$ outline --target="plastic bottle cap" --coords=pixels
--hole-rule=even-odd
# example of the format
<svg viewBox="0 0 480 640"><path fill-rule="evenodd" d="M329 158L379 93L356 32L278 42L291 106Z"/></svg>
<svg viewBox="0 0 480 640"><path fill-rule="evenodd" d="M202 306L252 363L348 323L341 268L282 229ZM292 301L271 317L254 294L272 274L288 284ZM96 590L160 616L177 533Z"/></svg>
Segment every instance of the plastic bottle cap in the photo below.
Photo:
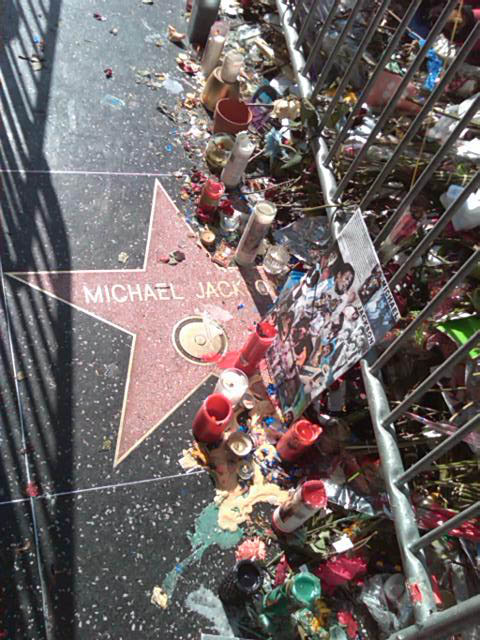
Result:
<svg viewBox="0 0 480 640"><path fill-rule="evenodd" d="M324 483L320 480L310 480L303 483L301 493L302 501L311 507L318 509L326 507L327 503L327 497Z"/></svg>
<svg viewBox="0 0 480 640"><path fill-rule="evenodd" d="M294 425L296 434L302 442L303 444L308 445L312 444L318 437L322 432L322 428L318 425L312 423L307 420L300 420Z"/></svg>
<svg viewBox="0 0 480 640"><path fill-rule="evenodd" d="M316 599L320 598L321 592L321 584L319 578L308 572L304 572L299 574L294 578L291 590L291 592L295 599L308 607L312 605Z"/></svg>

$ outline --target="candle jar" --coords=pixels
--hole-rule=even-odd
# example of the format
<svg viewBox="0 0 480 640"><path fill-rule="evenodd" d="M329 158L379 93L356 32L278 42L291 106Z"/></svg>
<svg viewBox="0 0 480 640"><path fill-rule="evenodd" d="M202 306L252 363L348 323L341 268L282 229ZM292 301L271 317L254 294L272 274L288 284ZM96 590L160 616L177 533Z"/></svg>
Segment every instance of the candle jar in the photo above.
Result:
<svg viewBox="0 0 480 640"><path fill-rule="evenodd" d="M214 393L207 397L201 406L196 415L193 422L193 435L197 441L205 443L214 443L221 440L224 432L230 421L233 415L233 409L230 401L224 396L218 393Z"/></svg>
<svg viewBox="0 0 480 640"><path fill-rule="evenodd" d="M234 407L240 402L248 388L248 379L244 372L238 369L229 368L222 371L216 384L214 392L223 394L227 398L229 399L233 407Z"/></svg>
<svg viewBox="0 0 480 640"><path fill-rule="evenodd" d="M214 134L209 140L206 147L205 158L209 167L213 173L220 173L227 163L235 143L235 139L232 135L224 133L220 133L218 134Z"/></svg>
<svg viewBox="0 0 480 640"><path fill-rule="evenodd" d="M235 457L240 458L245 458L251 454L253 450L254 446L253 440L247 434L240 431L236 431L231 434L227 439L226 444L228 448Z"/></svg>
<svg viewBox="0 0 480 640"><path fill-rule="evenodd" d="M247 461L242 463L239 467L237 471L237 476L239 480L243 482L247 482L251 480L254 476L254 467L251 461Z"/></svg>
<svg viewBox="0 0 480 640"><path fill-rule="evenodd" d="M216 211L220 200L224 193L225 189L223 184L211 178L210 178L203 184L202 190L198 204L199 207L208 211Z"/></svg>
<svg viewBox="0 0 480 640"><path fill-rule="evenodd" d="M205 84L202 94L202 103L209 111L214 112L217 104L221 99L228 98L236 100L240 99L240 84L238 80L235 82L225 82L221 77L222 67L217 67L212 71Z"/></svg>
<svg viewBox="0 0 480 640"><path fill-rule="evenodd" d="M241 54L231 51L225 55L223 63L221 68L221 72L220 77L223 82L231 84L237 82L238 77L243 66L244 58Z"/></svg>
<svg viewBox="0 0 480 640"><path fill-rule="evenodd" d="M257 203L252 213L249 217L248 221L238 245L235 255L236 262L241 266L248 266L254 264L260 245L267 234L275 218L277 211L276 207L272 203L265 201Z"/></svg>
<svg viewBox="0 0 480 640"><path fill-rule="evenodd" d="M228 161L222 171L221 178L227 189L235 188L240 183L249 160L254 150L255 146L246 132L243 131L237 134L234 146L229 157Z"/></svg>
<svg viewBox="0 0 480 640"><path fill-rule="evenodd" d="M254 562L250 560L241 560L234 568L224 579L219 586L218 591L221 600L226 604L241 604L247 600L253 595L259 591L263 583L263 574L261 568Z"/></svg>
<svg viewBox="0 0 480 640"><path fill-rule="evenodd" d="M192 44L199 44L204 46L207 41L211 28L217 17L220 6L220 0L193 0L192 5L192 11L188 26L188 33L189 39Z"/></svg>
<svg viewBox="0 0 480 640"><path fill-rule="evenodd" d="M306 571L294 575L286 580L283 584L275 588L271 592L264 596L262 603L262 613L274 617L279 616L283 617L288 615L300 608L306 607L310 609L314 608L316 600L321 597L321 583L319 578L310 572Z"/></svg>
<svg viewBox="0 0 480 640"><path fill-rule="evenodd" d="M315 442L322 432L322 428L318 425L314 424L307 420L301 419L292 425L279 441L276 448L279 455L283 461L292 462L300 458Z"/></svg>
<svg viewBox="0 0 480 640"><path fill-rule="evenodd" d="M234 211L233 214L226 212L222 211L220 215L220 227L226 234L230 234L236 232L240 225L240 212Z"/></svg>
<svg viewBox="0 0 480 640"><path fill-rule="evenodd" d="M277 276L286 273L289 267L290 255L287 249L281 245L274 245L269 248L263 260L264 271L270 275Z"/></svg>
<svg viewBox="0 0 480 640"><path fill-rule="evenodd" d="M325 508L327 504L327 497L325 487L323 482L319 480L311 480L306 482L294 492L295 493L274 511L272 518L273 527L282 533L289 533L294 531L300 527L316 513Z"/></svg>
<svg viewBox="0 0 480 640"><path fill-rule="evenodd" d="M248 376L253 375L266 352L275 339L277 332L273 325L265 321L257 324L255 332L251 334L247 341L241 350L234 366L242 371Z"/></svg>

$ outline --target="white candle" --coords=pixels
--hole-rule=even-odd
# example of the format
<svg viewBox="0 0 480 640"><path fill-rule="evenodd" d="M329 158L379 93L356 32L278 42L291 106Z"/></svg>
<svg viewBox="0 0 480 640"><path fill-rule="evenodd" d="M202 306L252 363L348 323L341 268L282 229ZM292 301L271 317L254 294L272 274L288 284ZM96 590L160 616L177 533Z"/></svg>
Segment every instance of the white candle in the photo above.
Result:
<svg viewBox="0 0 480 640"><path fill-rule="evenodd" d="M219 34L209 36L201 64L203 75L207 78L216 66L221 56L224 46L226 38Z"/></svg>
<svg viewBox="0 0 480 640"><path fill-rule="evenodd" d="M235 261L241 266L253 265L261 243L267 234L277 212L275 205L266 201L260 201L255 207L250 217L240 240L235 255Z"/></svg>
<svg viewBox="0 0 480 640"><path fill-rule="evenodd" d="M221 373L215 389L215 393L220 393L229 399L232 405L234 406L238 404L248 389L248 378L243 372L237 369L226 369Z"/></svg>

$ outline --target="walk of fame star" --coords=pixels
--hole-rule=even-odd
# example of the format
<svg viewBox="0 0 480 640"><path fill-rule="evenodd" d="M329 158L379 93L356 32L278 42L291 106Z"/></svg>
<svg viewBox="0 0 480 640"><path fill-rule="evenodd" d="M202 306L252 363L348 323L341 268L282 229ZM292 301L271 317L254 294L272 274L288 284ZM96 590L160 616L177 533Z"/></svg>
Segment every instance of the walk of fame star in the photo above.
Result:
<svg viewBox="0 0 480 640"><path fill-rule="evenodd" d="M129 269L32 272L12 272L7 275L72 306L131 335L132 343L114 460L114 467L121 462L163 422L206 377L205 363L194 364L186 359L175 349L171 334L185 316L198 316L206 305L216 305L233 314L233 319L223 327L227 335L229 350L238 349L246 338L249 328L258 317L250 292L256 283L256 295L269 298L265 285L260 281L249 283L249 288L236 268L222 269L213 264L206 252L191 236L176 207L160 183L155 181L148 236L143 269ZM164 263L160 258L181 247L186 260L174 266ZM244 307L240 314L238 308L242 303Z"/></svg>

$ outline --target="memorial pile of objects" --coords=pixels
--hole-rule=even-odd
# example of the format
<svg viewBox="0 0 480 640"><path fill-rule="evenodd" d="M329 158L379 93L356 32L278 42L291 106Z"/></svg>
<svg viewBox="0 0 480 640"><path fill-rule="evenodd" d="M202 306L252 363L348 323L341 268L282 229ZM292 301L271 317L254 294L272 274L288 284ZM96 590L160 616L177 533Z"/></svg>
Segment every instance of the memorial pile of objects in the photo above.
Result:
<svg viewBox="0 0 480 640"><path fill-rule="evenodd" d="M307 447L291 458L280 453L293 426L282 412L274 385L261 364L248 378L248 391L235 403L226 427L212 442L198 437L180 461L183 469L207 468L217 489L218 527L228 531L242 530L242 540L232 557L233 573L218 588L227 608L234 607L239 638L382 638L413 622L414 585L406 585L359 365L353 366L317 397L301 418L314 429ZM300 99L273 0L223 2L215 32L223 49L218 65L228 56L243 55L235 95L251 110L244 141L251 146L237 185L227 189L220 179L236 139L228 132L213 133L213 115L204 109L205 92L215 82L202 73L202 47L180 47L177 62L192 91L178 96L178 108L172 111L160 103L158 109L178 124L184 147L195 166L189 175L177 175L182 213L217 265L231 267L242 232L258 202L267 201L276 207L276 218L258 248L254 265L263 266L277 293L294 284L330 250L332 240L309 139L319 113L325 110L343 72L340 59L315 106ZM479 266L382 370L391 402L400 399L480 327L480 270ZM419 458L480 410L480 349L476 349L396 423L399 446L407 466ZM403 216L379 254L388 281L445 209L448 199L476 172L480 157L478 123L474 121ZM480 83L478 68L466 66L467 71L445 95L434 115L425 121L380 192L362 213L372 237L377 234L450 132L451 122L466 110ZM425 306L480 243L480 206L469 222L454 220L392 292L402 317L377 347L382 351ZM421 527L426 531L480 499L479 463L480 433L474 431L413 482L412 498ZM384 129L342 198L342 212L351 215L434 86L444 62L457 47L442 34L435 49L439 65L422 65L412 85L411 97ZM480 523L473 518L426 549L439 609L445 608L466 592L480 591L479 559ZM400 7L394 2L360 65L356 82L336 108L324 135L332 140L373 63L377 61L391 32L398 24ZM372 99L356 120L334 163L340 179L375 125L381 104ZM311 482L326 499L291 530L299 488ZM407 32L388 68L389 74L402 74L419 49L418 41ZM174 47L183 39L181 18L170 36ZM219 362L220 375L229 365Z"/></svg>

